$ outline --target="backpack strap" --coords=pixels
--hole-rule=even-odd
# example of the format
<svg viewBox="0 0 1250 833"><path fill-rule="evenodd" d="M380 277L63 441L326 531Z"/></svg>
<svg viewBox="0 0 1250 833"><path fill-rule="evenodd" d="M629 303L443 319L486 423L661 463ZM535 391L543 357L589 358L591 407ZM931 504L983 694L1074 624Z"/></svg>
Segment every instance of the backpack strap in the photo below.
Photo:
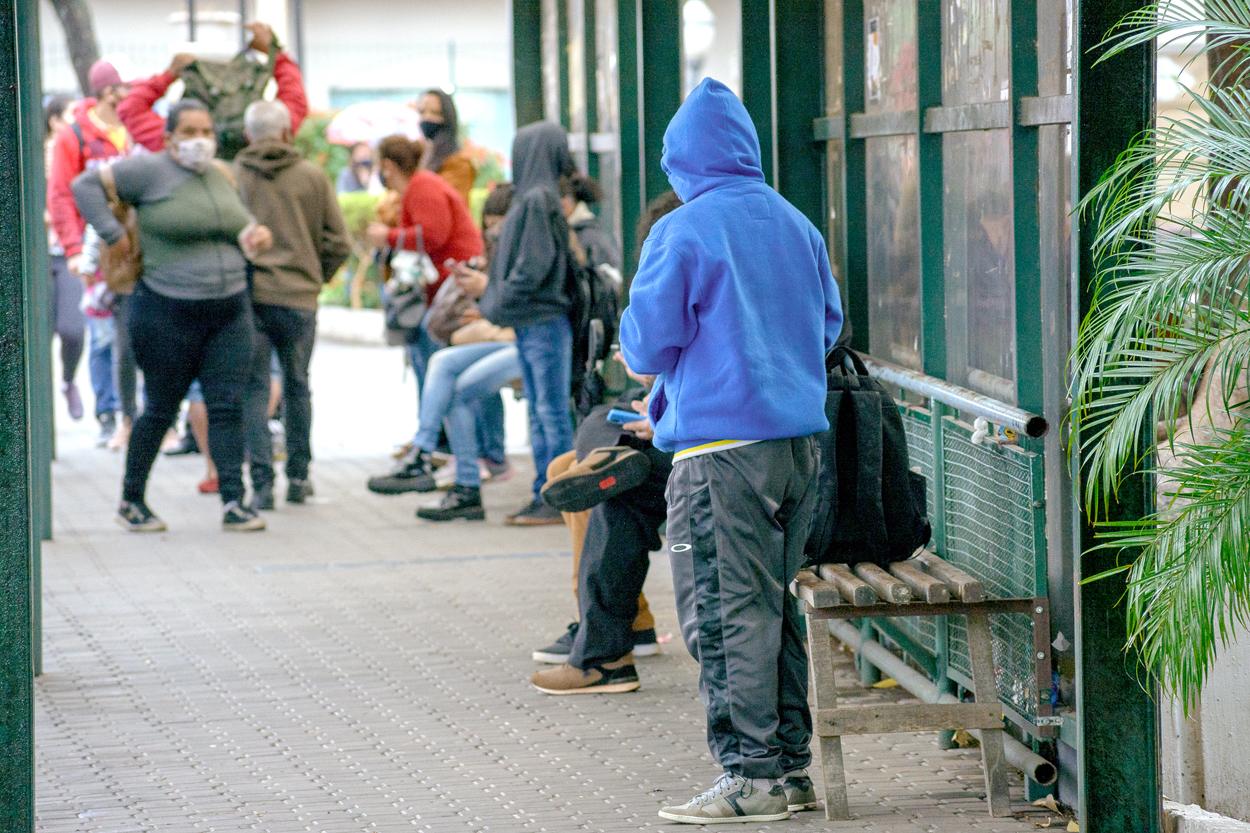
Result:
<svg viewBox="0 0 1250 833"><path fill-rule="evenodd" d="M883 502L883 467L884 445L881 398L874 389L852 390L849 395L856 425L855 438L857 442L858 471L856 477L856 503L855 510L859 525L870 541L885 542L888 538Z"/></svg>
<svg viewBox="0 0 1250 833"><path fill-rule="evenodd" d="M81 125L77 122L71 123L71 128L77 140L79 154L81 158L84 155L86 147L85 137Z"/></svg>
<svg viewBox="0 0 1250 833"><path fill-rule="evenodd" d="M229 164L222 160L214 159L212 161L214 167L222 174L233 189L238 190L238 182L233 169Z"/></svg>

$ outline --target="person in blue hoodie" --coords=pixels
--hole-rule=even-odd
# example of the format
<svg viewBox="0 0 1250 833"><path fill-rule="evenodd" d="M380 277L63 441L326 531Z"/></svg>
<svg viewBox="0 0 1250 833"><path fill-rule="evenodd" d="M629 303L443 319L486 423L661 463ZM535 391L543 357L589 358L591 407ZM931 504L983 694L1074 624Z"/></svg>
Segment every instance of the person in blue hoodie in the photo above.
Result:
<svg viewBox="0 0 1250 833"><path fill-rule="evenodd" d="M676 453L668 490L668 541L683 637L700 666L700 696L706 707L709 747L724 773L710 789L683 804L663 807L660 817L686 823L775 821L816 804L808 774L812 725L807 699L807 660L798 606L786 589L801 565L816 494L818 450L814 434L826 430L824 357L836 342L844 319L822 234L764 181L758 137L745 107L723 83L707 78L690 94L665 132L662 165L683 205L655 225L644 246L619 335L623 354L633 372L657 376L648 407L656 447Z"/></svg>

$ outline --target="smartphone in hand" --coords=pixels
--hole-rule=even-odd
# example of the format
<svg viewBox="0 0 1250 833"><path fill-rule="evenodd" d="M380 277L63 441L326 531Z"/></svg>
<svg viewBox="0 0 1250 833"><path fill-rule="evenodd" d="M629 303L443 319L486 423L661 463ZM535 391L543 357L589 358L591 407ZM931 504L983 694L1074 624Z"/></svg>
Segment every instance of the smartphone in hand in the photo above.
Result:
<svg viewBox="0 0 1250 833"><path fill-rule="evenodd" d="M606 416L606 421L613 424L622 425L640 421L646 419L646 416L633 411L613 408Z"/></svg>

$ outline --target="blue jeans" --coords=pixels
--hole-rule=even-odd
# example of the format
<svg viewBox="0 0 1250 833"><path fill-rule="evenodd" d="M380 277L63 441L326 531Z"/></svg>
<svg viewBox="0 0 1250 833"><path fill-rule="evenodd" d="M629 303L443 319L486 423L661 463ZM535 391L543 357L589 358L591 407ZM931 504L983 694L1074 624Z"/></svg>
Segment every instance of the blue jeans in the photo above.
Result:
<svg viewBox="0 0 1250 833"><path fill-rule="evenodd" d="M423 328L418 328L416 341L408 342L405 346L416 379L417 401L419 409L420 406L428 362L433 354L440 349L439 344L433 340Z"/></svg>
<svg viewBox="0 0 1250 833"><path fill-rule="evenodd" d="M568 318L562 317L515 329L523 383L528 405L532 449L537 473L533 488L536 500L545 481L547 468L552 459L572 449L573 433L571 411L572 359L572 330Z"/></svg>
<svg viewBox="0 0 1250 833"><path fill-rule="evenodd" d="M426 368L426 382L422 392L420 424L414 444L423 450L433 451L437 445L441 428L445 420L449 440L456 459L456 484L470 487L480 487L479 456L486 456L499 461L503 460L502 447L492 448L482 444L479 425L490 424L492 438L497 433L501 441L503 430L503 405L497 391L522 374L515 345L498 342L490 342L450 347L434 353Z"/></svg>
<svg viewBox="0 0 1250 833"><path fill-rule="evenodd" d="M88 368L95 399L95 413L97 418L106 415L113 415L120 407L114 383L113 362L113 347L116 337L115 324L112 317L102 318L87 316L89 339Z"/></svg>

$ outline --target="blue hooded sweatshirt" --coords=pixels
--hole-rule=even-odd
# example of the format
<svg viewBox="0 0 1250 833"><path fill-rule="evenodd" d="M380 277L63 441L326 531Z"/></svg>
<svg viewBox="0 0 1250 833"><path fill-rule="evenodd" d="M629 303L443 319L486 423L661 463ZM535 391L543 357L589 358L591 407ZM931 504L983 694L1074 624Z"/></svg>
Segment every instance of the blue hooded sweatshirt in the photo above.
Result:
<svg viewBox="0 0 1250 833"><path fill-rule="evenodd" d="M823 237L805 216L765 183L757 134L744 106L724 84L707 78L690 94L665 131L662 166L683 205L655 224L644 245L619 334L626 363L636 372L659 376L649 404L657 448L678 453L721 441L753 441L801 437L827 430L825 357L841 331L843 316Z"/></svg>

